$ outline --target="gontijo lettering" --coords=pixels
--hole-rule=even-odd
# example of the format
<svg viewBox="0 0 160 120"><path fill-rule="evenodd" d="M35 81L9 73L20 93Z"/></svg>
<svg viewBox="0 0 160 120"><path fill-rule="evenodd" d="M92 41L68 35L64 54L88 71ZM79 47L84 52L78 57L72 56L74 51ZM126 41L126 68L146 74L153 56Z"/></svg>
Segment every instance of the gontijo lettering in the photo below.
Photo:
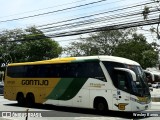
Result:
<svg viewBox="0 0 160 120"><path fill-rule="evenodd" d="M48 86L49 82L48 80L22 80L22 85L43 85Z"/></svg>

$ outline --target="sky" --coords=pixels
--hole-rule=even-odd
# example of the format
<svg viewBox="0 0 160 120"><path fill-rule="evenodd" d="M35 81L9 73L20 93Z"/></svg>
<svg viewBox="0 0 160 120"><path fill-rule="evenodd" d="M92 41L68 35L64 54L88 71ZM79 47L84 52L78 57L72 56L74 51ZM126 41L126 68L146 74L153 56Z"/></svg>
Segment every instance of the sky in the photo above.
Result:
<svg viewBox="0 0 160 120"><path fill-rule="evenodd" d="M108 0L98 3L86 6L75 8L77 9L71 9L57 12L53 12L54 11L62 10L68 8L86 4L87 4L91 2L101 1L99 0L1 0L0 3L1 7L0 8L0 31L8 29L15 29L20 28L24 29L31 26L35 25L36 26L44 25L70 19L92 14L116 9L128 6L137 3L142 3L146 1L148 0L133 0L135 1L127 0ZM54 38L54 40L59 41L59 44L63 46L70 42L65 40L74 39L81 36L70 36L72 37ZM14 19L20 18L28 16L31 16L44 13L48 13L46 12L52 12L53 13L36 17L33 17L25 19L13 20ZM12 20L13 21L8 21L8 20ZM101 17L103 16L98 16Z"/></svg>

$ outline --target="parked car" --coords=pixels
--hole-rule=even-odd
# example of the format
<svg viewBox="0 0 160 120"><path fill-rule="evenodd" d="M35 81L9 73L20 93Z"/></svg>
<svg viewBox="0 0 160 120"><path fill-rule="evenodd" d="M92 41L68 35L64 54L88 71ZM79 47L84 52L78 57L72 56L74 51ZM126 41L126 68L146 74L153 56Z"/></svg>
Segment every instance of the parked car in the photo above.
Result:
<svg viewBox="0 0 160 120"><path fill-rule="evenodd" d="M3 84L0 84L0 94L3 94L4 86Z"/></svg>
<svg viewBox="0 0 160 120"><path fill-rule="evenodd" d="M153 88L151 83L148 83L148 84L150 91L153 91Z"/></svg>
<svg viewBox="0 0 160 120"><path fill-rule="evenodd" d="M152 87L155 88L160 88L160 82L156 82L152 84Z"/></svg>

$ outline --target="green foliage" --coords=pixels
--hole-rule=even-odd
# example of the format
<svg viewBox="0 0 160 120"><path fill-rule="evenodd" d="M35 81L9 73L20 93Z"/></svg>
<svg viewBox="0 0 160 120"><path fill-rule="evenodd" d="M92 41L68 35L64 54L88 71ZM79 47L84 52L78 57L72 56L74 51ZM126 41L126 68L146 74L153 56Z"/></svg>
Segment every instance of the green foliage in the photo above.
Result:
<svg viewBox="0 0 160 120"><path fill-rule="evenodd" d="M61 55L61 51L62 51L57 42L53 42L52 40L47 38L47 39L38 40L27 42L23 42L25 43L21 44L20 48L23 53L23 55L25 56L21 57L21 62L22 60L25 61L33 61L44 60L54 58L59 56L60 53Z"/></svg>
<svg viewBox="0 0 160 120"><path fill-rule="evenodd" d="M147 42L145 37L141 34L137 34L135 29L128 29L124 30L116 30L112 31L100 32L99 33L90 35L90 37L86 38L87 39L81 38L79 42L72 42L69 46L64 49L66 54L72 56L79 56L98 55L111 55L123 57L139 62L142 66L143 68L156 66L155 65L158 63L158 45L155 43L150 44Z"/></svg>
<svg viewBox="0 0 160 120"><path fill-rule="evenodd" d="M148 67L154 67L158 62L158 51L156 51L155 47L152 46L152 44L147 43L146 38L142 35L133 34L133 38L130 41L123 43L120 44L116 47L114 52L113 55L123 57L136 61L141 64L141 65L144 69Z"/></svg>
<svg viewBox="0 0 160 120"><path fill-rule="evenodd" d="M119 30L105 31L99 32L96 34L92 34L87 38L80 38L80 41L76 42L74 42L70 43L70 46L68 46L65 48L64 49L65 54L66 54L70 56L81 56L98 55L112 55L112 53L114 50L114 49L119 43L124 42L126 41L128 36L133 32L136 30L134 29L129 29L125 30Z"/></svg>
<svg viewBox="0 0 160 120"><path fill-rule="evenodd" d="M24 30L18 29L7 31L2 31L2 33L0 35L0 43L1 41L0 47L0 51L1 59L7 64L11 62L16 62L33 61L49 59L57 57L61 54L62 50L62 49L57 42L51 39L46 37L42 32L34 27L31 27Z"/></svg>

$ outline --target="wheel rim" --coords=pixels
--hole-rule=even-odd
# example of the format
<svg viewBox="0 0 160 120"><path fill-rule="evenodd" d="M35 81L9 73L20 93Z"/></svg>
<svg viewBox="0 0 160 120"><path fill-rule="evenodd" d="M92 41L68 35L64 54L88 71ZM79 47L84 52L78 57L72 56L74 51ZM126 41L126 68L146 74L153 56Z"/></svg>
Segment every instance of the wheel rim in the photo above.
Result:
<svg viewBox="0 0 160 120"><path fill-rule="evenodd" d="M103 111L105 108L104 104L103 103L99 103L98 105L98 109L99 111Z"/></svg>

